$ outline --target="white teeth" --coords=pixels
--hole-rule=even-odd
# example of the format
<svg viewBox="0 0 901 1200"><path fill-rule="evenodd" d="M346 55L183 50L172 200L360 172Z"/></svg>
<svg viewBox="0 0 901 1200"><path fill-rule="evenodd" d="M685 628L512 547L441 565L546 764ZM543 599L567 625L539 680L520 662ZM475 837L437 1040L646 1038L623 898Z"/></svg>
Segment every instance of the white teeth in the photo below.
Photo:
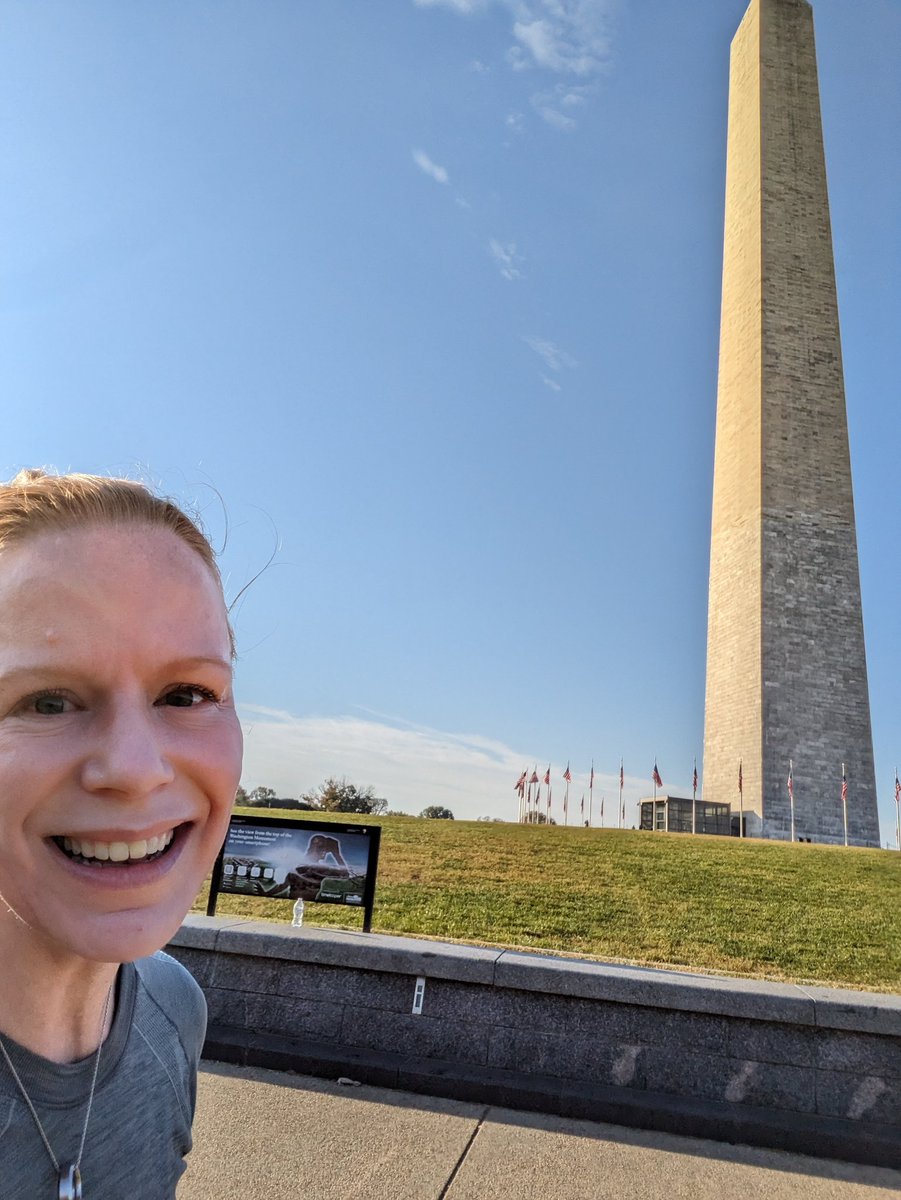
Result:
<svg viewBox="0 0 901 1200"><path fill-rule="evenodd" d="M137 861L158 853L168 847L174 836L174 830L170 830L163 834L129 843L123 842L106 842L75 838L67 836L60 839L65 850L74 856L106 862L122 863L130 860Z"/></svg>

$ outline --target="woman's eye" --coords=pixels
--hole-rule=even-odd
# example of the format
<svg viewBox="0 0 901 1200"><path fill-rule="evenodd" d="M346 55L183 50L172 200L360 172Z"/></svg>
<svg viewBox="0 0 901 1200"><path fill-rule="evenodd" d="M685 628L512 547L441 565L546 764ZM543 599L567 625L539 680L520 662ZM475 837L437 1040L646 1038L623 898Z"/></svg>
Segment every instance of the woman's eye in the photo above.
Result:
<svg viewBox="0 0 901 1200"><path fill-rule="evenodd" d="M30 698L27 702L27 709L37 715L44 716L52 716L61 715L69 710L71 706L70 702L65 696L53 693L43 693Z"/></svg>
<svg viewBox="0 0 901 1200"><path fill-rule="evenodd" d="M205 701L215 701L219 698L209 689L194 685L180 685L165 694L162 699L162 703L168 706L179 707L193 707Z"/></svg>

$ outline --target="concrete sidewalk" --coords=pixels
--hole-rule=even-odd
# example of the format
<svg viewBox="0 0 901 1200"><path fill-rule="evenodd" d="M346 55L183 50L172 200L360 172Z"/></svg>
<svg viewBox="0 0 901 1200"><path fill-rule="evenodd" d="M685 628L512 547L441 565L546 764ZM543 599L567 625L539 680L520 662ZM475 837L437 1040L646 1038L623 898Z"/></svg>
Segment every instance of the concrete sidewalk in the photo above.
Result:
<svg viewBox="0 0 901 1200"><path fill-rule="evenodd" d="M318 1079L204 1062L200 1075L194 1149L177 1200L245 1200L249 1196L278 1200L324 1196L331 1200L638 1200L898 1200L901 1196L901 1171L876 1168L490 1107L364 1086L350 1087Z"/></svg>

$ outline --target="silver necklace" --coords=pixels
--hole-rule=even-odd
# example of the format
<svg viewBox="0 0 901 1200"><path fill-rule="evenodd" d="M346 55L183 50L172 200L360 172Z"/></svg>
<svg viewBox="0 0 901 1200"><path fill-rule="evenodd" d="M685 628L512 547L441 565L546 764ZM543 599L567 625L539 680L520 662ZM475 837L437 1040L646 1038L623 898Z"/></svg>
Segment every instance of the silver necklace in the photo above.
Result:
<svg viewBox="0 0 901 1200"><path fill-rule="evenodd" d="M104 1035L114 984L111 984L105 1000L100 1030L100 1042L96 1051L88 1100L78 1153L74 1163L60 1164L50 1144L36 1110L13 1063L3 1042L0 1037L0 1050L30 1112L48 1154L57 1173L58 1185L58 1200L82 1200L82 1192L80 1168L94 1096Z"/></svg>

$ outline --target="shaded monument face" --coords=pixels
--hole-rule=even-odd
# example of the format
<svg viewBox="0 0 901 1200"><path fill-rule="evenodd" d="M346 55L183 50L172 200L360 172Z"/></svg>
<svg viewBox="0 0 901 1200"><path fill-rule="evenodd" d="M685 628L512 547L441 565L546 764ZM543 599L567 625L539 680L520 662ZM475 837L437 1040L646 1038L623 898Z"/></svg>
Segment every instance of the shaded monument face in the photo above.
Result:
<svg viewBox="0 0 901 1200"><path fill-rule="evenodd" d="M793 829L787 777L793 763L794 836L843 844L842 763L846 765L848 838L851 845L880 845L839 328L811 6L803 0L752 0L733 42L731 55L723 282L709 603L703 799L739 807L738 772L743 763L743 801L750 836L789 838Z"/></svg>

